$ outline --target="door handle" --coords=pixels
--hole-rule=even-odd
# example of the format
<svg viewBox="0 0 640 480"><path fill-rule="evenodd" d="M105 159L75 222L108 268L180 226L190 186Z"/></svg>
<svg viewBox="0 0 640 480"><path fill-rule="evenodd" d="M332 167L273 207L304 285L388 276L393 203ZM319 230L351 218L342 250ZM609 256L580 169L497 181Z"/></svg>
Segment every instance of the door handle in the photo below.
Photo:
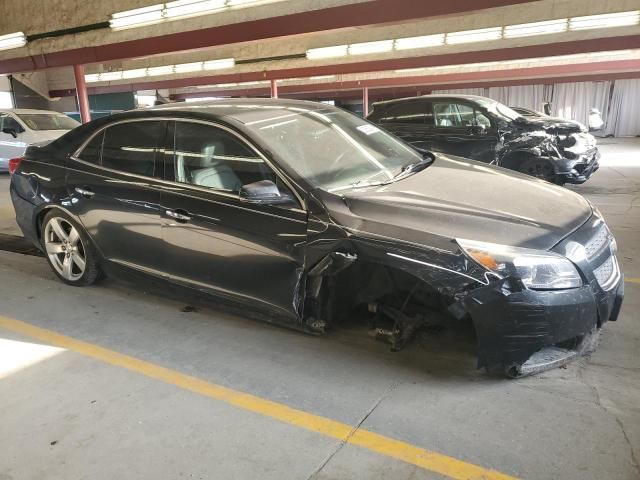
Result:
<svg viewBox="0 0 640 480"><path fill-rule="evenodd" d="M96 193L87 188L83 188L77 187L76 186L75 191L81 195L86 198L90 198L94 196L95 194Z"/></svg>
<svg viewBox="0 0 640 480"><path fill-rule="evenodd" d="M181 213L180 211L168 210L166 210L165 213L168 216L180 222L187 222L192 219L191 218L190 216L185 213Z"/></svg>

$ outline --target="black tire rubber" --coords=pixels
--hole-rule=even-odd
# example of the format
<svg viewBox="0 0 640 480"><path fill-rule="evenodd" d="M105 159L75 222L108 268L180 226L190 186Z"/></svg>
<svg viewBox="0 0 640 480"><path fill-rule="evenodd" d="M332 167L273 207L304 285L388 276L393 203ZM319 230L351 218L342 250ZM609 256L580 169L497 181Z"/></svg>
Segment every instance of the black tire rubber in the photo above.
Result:
<svg viewBox="0 0 640 480"><path fill-rule="evenodd" d="M530 158L526 160L519 166L518 171L530 176L548 181L548 182L558 184L558 179L552 164L547 160L536 158Z"/></svg>
<svg viewBox="0 0 640 480"><path fill-rule="evenodd" d="M41 227L41 231L43 235L40 241L45 252L45 257L51 269L60 280L68 285L81 287L91 285L102 279L104 275L100 267L99 256L92 242L81 225L65 212L59 209L53 208L44 216ZM78 232L84 248L86 265L84 273L78 280L72 281L61 276L51 263L49 257L46 253L44 242L44 236L45 228L50 219L56 217L63 218L73 226Z"/></svg>

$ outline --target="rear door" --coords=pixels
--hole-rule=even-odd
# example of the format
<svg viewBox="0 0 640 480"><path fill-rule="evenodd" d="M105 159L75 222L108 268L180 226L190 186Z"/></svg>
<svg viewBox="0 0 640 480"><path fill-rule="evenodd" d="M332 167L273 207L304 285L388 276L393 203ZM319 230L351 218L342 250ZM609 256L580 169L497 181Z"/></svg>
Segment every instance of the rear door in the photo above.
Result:
<svg viewBox="0 0 640 480"><path fill-rule="evenodd" d="M116 263L152 273L161 273L161 257L163 246L160 230L160 185L162 176L161 149L166 134L167 122L160 120L134 120L113 124L100 131L68 161L67 185L70 199L68 207L78 217L104 257Z"/></svg>
<svg viewBox="0 0 640 480"><path fill-rule="evenodd" d="M421 149L431 150L433 133L431 127L433 123L433 116L430 103L421 99L406 101L391 104L385 108L377 118L376 123L405 141L410 144Z"/></svg>
<svg viewBox="0 0 640 480"><path fill-rule="evenodd" d="M491 120L473 104L454 100L433 101L434 140L433 144L434 150L440 152L486 162L492 162L495 158L495 150L498 139L496 126L492 124Z"/></svg>
<svg viewBox="0 0 640 480"><path fill-rule="evenodd" d="M253 204L242 200L239 195L240 186L263 180L273 180L281 191L290 190L281 177L276 174L259 152L240 136L222 125L187 121L176 121L173 125L175 142L164 157L166 180L173 183L163 189L161 201L163 206L162 236L165 242L166 271L176 280L220 294L238 297L269 308L296 319L303 268L307 228L307 215L299 203L280 205Z"/></svg>

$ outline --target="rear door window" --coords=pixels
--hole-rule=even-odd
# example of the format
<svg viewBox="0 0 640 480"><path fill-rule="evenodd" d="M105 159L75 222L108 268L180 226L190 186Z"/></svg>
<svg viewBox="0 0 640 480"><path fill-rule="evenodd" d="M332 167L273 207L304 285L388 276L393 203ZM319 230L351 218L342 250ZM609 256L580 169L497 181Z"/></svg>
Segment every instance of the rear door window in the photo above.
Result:
<svg viewBox="0 0 640 480"><path fill-rule="evenodd" d="M136 121L117 124L106 128L102 145L101 166L122 172L150 177L161 176L156 170L156 156L159 150L159 146L164 139L166 127L166 122L149 120L150 121Z"/></svg>
<svg viewBox="0 0 640 480"><path fill-rule="evenodd" d="M96 165L100 165L101 161L102 148L104 136L104 130L103 130L92 138L85 146L77 157L82 160Z"/></svg>

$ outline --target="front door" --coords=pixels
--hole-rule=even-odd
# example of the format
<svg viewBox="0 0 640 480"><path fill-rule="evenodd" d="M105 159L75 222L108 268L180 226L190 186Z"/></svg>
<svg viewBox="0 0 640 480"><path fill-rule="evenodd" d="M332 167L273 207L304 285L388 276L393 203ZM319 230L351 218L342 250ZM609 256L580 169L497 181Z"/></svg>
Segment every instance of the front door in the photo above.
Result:
<svg viewBox="0 0 640 480"><path fill-rule="evenodd" d="M100 251L103 257L118 264L151 273L161 273L163 243L161 238L160 219L160 188L162 173L162 164L158 158L159 146L164 143L167 122L156 120L119 122L100 132L75 156L68 160L67 186L69 194L68 209L78 217Z"/></svg>
<svg viewBox="0 0 640 480"><path fill-rule="evenodd" d="M433 103L434 123L434 129L435 133L433 147L435 151L489 163L495 159L495 150L498 139L496 128L485 114L478 110L474 105L460 102L443 100Z"/></svg>
<svg viewBox="0 0 640 480"><path fill-rule="evenodd" d="M165 158L165 179L173 183L164 187L161 199L163 211L162 234L166 247L164 255L167 272L174 280L216 293L242 299L288 316L293 319L298 317L298 302L304 265L304 248L306 243L307 215L298 203L275 205L249 203L240 199L239 192L241 186L264 180L271 180L283 191L287 188L258 152L243 139L224 126L177 120L173 125L175 142L173 148L167 147Z"/></svg>

